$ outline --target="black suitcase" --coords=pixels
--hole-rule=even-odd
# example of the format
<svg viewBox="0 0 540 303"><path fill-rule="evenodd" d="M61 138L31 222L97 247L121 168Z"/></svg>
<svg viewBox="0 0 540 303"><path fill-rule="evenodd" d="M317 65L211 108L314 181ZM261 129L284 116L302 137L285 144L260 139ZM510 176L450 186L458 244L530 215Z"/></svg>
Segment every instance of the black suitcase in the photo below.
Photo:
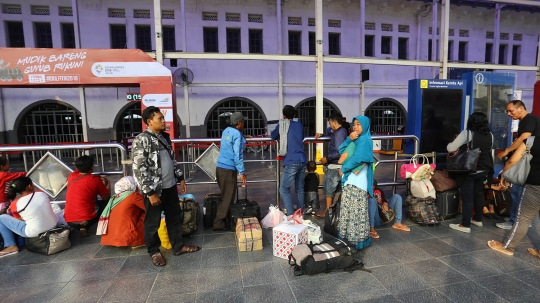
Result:
<svg viewBox="0 0 540 303"><path fill-rule="evenodd" d="M236 227L236 223L239 218L247 218L254 217L260 220L261 216L260 207L256 201L249 201L247 198L247 187L245 193L245 198L240 200L239 194L238 187L237 190L237 202L229 206L229 214L228 218L229 224L229 229L234 231Z"/></svg>
<svg viewBox="0 0 540 303"><path fill-rule="evenodd" d="M203 221L204 229L211 228L213 227L214 221L217 214L218 206L218 205L221 201L221 194L219 193L210 193L205 195L204 199L203 210L204 215L203 216Z"/></svg>
<svg viewBox="0 0 540 303"><path fill-rule="evenodd" d="M441 218L445 219L449 219L455 217L459 212L459 208L460 194L458 189L454 189L443 192L436 192L436 200L435 202L440 212Z"/></svg>
<svg viewBox="0 0 540 303"><path fill-rule="evenodd" d="M329 234L334 237L338 238L338 227L340 219L340 209L341 195L341 191L337 191L334 196L333 203L329 208L326 213L323 231Z"/></svg>

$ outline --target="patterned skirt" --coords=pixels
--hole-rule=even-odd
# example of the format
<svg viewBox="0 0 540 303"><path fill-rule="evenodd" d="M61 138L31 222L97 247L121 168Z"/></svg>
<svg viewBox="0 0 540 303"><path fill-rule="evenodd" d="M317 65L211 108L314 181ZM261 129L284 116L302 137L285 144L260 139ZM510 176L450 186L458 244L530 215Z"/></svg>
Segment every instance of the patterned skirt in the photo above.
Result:
<svg viewBox="0 0 540 303"><path fill-rule="evenodd" d="M369 218L368 209L368 196L367 192L353 185L349 184L343 188L340 209L340 219L338 228L339 238L344 239L356 245L356 249L361 249L370 245L371 243Z"/></svg>

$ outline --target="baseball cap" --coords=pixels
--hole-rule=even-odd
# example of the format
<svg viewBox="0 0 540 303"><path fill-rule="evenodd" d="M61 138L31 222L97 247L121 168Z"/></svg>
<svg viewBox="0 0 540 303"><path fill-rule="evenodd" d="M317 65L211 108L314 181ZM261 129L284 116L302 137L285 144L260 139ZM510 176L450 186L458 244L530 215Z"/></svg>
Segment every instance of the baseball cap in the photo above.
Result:
<svg viewBox="0 0 540 303"><path fill-rule="evenodd" d="M234 112L230 117L230 122L232 126L236 126L240 120L245 120L245 118L242 114L241 112Z"/></svg>

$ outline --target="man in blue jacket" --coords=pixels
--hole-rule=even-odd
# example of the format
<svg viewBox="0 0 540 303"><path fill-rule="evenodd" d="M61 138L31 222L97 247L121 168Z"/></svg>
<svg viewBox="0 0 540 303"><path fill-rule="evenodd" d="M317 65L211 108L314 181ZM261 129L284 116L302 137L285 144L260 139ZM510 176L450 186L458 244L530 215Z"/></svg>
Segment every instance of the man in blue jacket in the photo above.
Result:
<svg viewBox="0 0 540 303"><path fill-rule="evenodd" d="M341 183L341 178L338 171L341 167L341 165L337 163L340 157L339 147L349 135L348 131L349 130L341 126L344 120L340 113L334 112L328 119L332 132L329 146L328 147L328 155L320 160L322 164L327 166L324 183L324 191L326 198L326 208L316 216L320 218L324 218L329 207L332 205L334 196ZM322 136L322 134L315 134L316 139Z"/></svg>
<svg viewBox="0 0 540 303"><path fill-rule="evenodd" d="M216 216L213 224L214 230L227 231L228 229L225 222L229 209L230 204L234 202L237 184L237 175L240 174L240 178L243 186L245 186L247 181L244 167L243 156L246 140L242 132L243 131L245 119L241 112L235 112L230 117L230 126L225 129L222 134L220 152L217 162L216 173L217 182L220 189L222 201L219 203Z"/></svg>
<svg viewBox="0 0 540 303"><path fill-rule="evenodd" d="M286 207L287 214L292 216L294 209L290 189L294 180L295 188L298 198L297 207L303 210L304 202L304 179L306 168L306 156L304 151L303 140L304 140L303 127L301 123L293 120L296 115L296 110L293 106L287 105L283 109L283 118L271 134L272 139L280 141L278 155L283 156L284 171L282 177L280 185L280 195Z"/></svg>

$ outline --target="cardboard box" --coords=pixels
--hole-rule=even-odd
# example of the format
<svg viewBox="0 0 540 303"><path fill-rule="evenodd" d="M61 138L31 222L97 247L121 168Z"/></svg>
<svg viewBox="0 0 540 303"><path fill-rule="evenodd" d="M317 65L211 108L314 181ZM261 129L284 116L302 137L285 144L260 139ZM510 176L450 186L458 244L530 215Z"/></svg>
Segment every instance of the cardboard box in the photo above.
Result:
<svg viewBox="0 0 540 303"><path fill-rule="evenodd" d="M295 224L291 221L285 221L273 228L273 255L280 258L287 259L292 252L292 250L296 245L304 243L308 243L308 233L307 226L302 224Z"/></svg>
<svg viewBox="0 0 540 303"><path fill-rule="evenodd" d="M237 220L236 229L236 234L238 245L240 251L245 251L262 250L262 230L258 220L254 217L251 218L241 218Z"/></svg>

